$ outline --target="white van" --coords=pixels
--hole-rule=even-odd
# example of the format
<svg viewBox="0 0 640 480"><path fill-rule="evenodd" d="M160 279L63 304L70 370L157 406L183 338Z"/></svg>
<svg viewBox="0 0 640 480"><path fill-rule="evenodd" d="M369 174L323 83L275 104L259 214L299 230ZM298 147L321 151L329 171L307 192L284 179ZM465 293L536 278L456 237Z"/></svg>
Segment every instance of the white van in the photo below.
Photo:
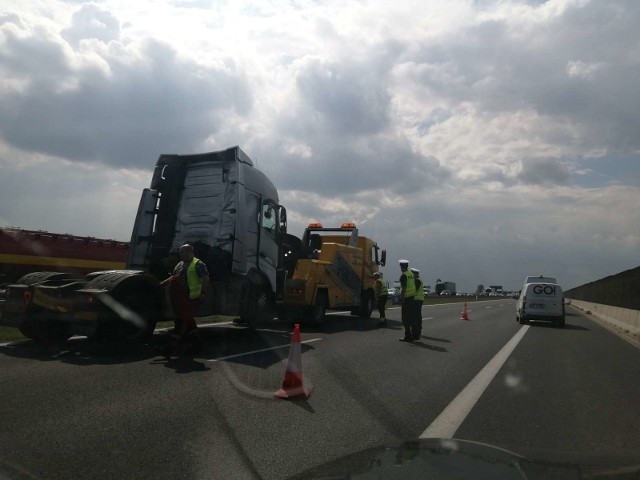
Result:
<svg viewBox="0 0 640 480"><path fill-rule="evenodd" d="M516 320L523 324L527 324L531 320L538 320L552 322L555 327L563 328L565 324L565 319L564 298L562 288L556 283L526 283L521 291L516 308Z"/></svg>
<svg viewBox="0 0 640 480"><path fill-rule="evenodd" d="M542 276L527 276L524 283L525 285L529 283L553 283L557 284L558 283L555 277L547 277L540 275Z"/></svg>

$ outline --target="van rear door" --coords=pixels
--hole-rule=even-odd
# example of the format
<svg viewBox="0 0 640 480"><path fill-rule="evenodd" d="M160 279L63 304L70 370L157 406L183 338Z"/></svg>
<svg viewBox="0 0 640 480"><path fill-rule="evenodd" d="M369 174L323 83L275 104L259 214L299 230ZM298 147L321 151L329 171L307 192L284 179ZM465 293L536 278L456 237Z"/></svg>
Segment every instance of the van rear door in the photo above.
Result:
<svg viewBox="0 0 640 480"><path fill-rule="evenodd" d="M527 317L534 317L538 316L543 317L552 316L556 317L562 315L563 311L563 294L562 289L558 284L540 283L528 284L526 290L526 303L524 307Z"/></svg>

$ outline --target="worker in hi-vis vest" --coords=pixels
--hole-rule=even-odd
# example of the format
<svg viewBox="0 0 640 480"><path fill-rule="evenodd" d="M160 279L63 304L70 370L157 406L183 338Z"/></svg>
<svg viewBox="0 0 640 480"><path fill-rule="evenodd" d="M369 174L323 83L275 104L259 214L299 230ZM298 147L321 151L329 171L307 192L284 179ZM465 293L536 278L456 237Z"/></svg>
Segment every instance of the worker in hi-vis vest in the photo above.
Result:
<svg viewBox="0 0 640 480"><path fill-rule="evenodd" d="M379 325L387 325L386 314L385 315L386 304L388 300L388 290L380 272L374 272L373 276L374 280L374 290L377 302L377 306L380 318Z"/></svg>
<svg viewBox="0 0 640 480"><path fill-rule="evenodd" d="M410 342L414 341L414 334L413 330L415 323L414 319L415 315L414 299L416 291L415 282L413 273L409 269L409 260L400 259L399 262L402 274L400 278L401 290L400 297L402 321L405 331L404 337L399 341Z"/></svg>
<svg viewBox="0 0 640 480"><path fill-rule="evenodd" d="M414 301L415 310L414 319L414 324L412 330L414 340L419 340L421 336L422 326L422 308L424 300L424 292L423 283L421 279L420 280L419 270L415 268L411 268L412 274L413 272L416 290Z"/></svg>
<svg viewBox="0 0 640 480"><path fill-rule="evenodd" d="M171 277L162 282L163 285L168 285L171 304L175 314L175 327L170 340L163 351L164 357L169 357L175 354L196 354L200 352L202 344L195 317L198 308L205 298L210 285L208 270L204 262L195 257L194 249L190 244L181 245L178 253L180 260L174 269Z"/></svg>

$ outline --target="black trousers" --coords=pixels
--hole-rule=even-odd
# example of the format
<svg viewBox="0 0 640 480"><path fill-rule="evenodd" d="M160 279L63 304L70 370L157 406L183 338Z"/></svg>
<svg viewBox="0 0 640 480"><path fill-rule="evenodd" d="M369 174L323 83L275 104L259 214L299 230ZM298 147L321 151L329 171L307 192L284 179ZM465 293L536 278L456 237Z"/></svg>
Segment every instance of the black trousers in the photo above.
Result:
<svg viewBox="0 0 640 480"><path fill-rule="evenodd" d="M401 313L402 317L402 321L405 331L405 339L414 339L414 334L413 330L415 325L415 308L414 297L405 297L402 304Z"/></svg>
<svg viewBox="0 0 640 480"><path fill-rule="evenodd" d="M385 312L386 304L388 299L388 295L382 295L378 297L377 302L377 306L380 318L384 318L386 317Z"/></svg>
<svg viewBox="0 0 640 480"><path fill-rule="evenodd" d="M422 329L422 310L423 300L414 300L414 322L412 330L413 336L414 334L414 339L419 339L421 335Z"/></svg>

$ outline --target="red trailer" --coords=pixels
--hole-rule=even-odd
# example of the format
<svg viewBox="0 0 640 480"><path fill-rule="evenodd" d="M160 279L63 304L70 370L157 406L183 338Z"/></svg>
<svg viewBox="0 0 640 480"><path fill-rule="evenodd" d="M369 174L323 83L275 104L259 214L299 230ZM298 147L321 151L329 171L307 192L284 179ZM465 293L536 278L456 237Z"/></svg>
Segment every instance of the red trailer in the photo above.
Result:
<svg viewBox="0 0 640 480"><path fill-rule="evenodd" d="M44 231L34 231L11 227L0 227L0 285L15 282L24 275L33 272L43 271L73 273L83 275L92 271L105 270L120 270L125 268L129 243L125 242L64 234L51 233Z"/></svg>

